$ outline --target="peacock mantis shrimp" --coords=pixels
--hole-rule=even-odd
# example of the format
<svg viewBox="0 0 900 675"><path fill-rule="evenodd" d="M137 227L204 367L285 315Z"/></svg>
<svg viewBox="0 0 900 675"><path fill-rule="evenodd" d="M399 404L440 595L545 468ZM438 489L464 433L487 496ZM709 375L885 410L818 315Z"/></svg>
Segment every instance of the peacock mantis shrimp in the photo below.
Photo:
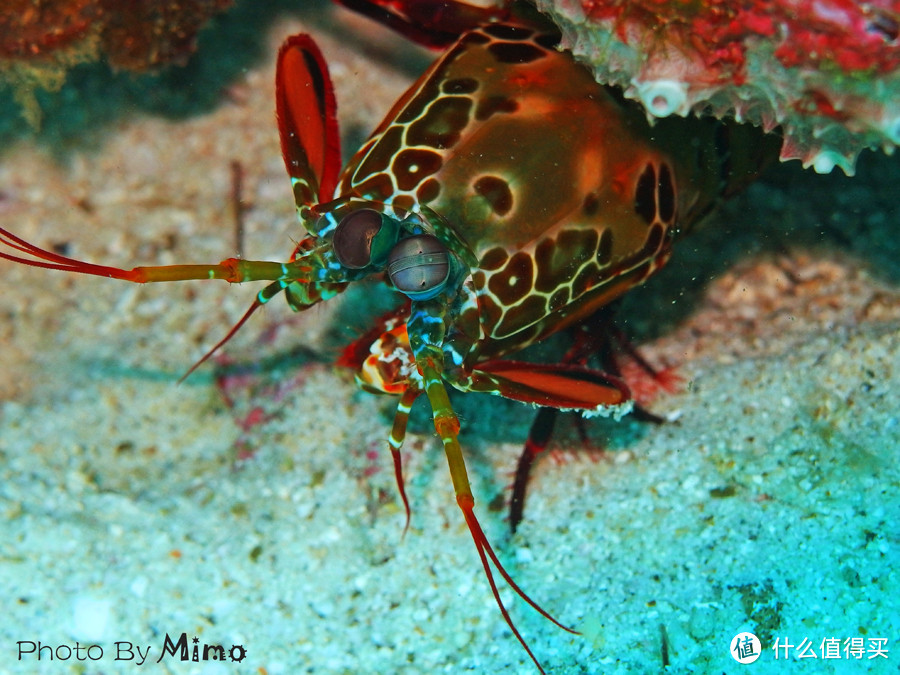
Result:
<svg viewBox="0 0 900 675"><path fill-rule="evenodd" d="M518 586L496 555L478 520L459 437L460 424L447 393L447 385L465 392L487 393L545 408L576 411L585 416L626 414L633 402L623 379L583 364L583 360L553 364L528 363L509 357L549 336L577 326L661 268L669 258L673 242L725 198L750 182L777 152L779 140L750 127L707 119L665 119L650 127L642 110L594 81L589 72L556 48L560 35L539 16L521 8L481 10L453 5L450 23L436 12L439 3L346 3L362 7L412 37L446 51L398 101L382 123L342 170L336 102L323 55L307 34L289 38L279 51L275 95L282 151L300 221L306 232L287 261L259 261L231 258L212 264L121 268L82 261L37 246L0 227L1 258L36 267L113 278L136 283L219 279L234 283L267 281L235 328L190 370L199 366L262 306L281 294L295 311L304 311L367 279L385 279L405 303L344 357L365 389L400 396L388 442L409 519L399 457L412 403L424 393L445 452L456 499L503 619L539 670L544 671L514 623L500 595L495 573L523 600L562 629L571 632Z"/></svg>

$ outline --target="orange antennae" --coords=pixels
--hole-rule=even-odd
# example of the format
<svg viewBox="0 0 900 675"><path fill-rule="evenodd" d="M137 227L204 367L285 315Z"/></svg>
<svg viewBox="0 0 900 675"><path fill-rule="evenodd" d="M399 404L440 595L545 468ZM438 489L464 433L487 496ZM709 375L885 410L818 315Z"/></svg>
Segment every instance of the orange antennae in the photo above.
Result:
<svg viewBox="0 0 900 675"><path fill-rule="evenodd" d="M0 251L0 258L34 267L64 271L84 273L93 275L132 280L126 271L118 268L88 263L64 256L41 248L17 236L5 229L0 228L0 243L38 259L16 256Z"/></svg>
<svg viewBox="0 0 900 675"><path fill-rule="evenodd" d="M214 264L191 264L160 266L140 266L129 270L86 262L48 251L29 242L0 227L0 244L34 257L29 259L0 251L0 258L34 267L119 279L135 283L142 283L193 280L220 279L233 283L257 280L272 280L283 279L290 264L267 261L251 261L234 258L228 258Z"/></svg>
<svg viewBox="0 0 900 675"><path fill-rule="evenodd" d="M213 279L221 279L234 283L256 280L277 280L260 290L250 307L229 332L196 362L177 382L182 382L226 343L230 340L256 310L286 288L290 281L287 264L265 261L248 261L236 258L228 258L217 264L201 265L181 265L136 267L130 270L86 262L44 249L21 238L5 229L0 227L0 244L32 257L23 257L0 251L0 258L34 267L119 279L135 283Z"/></svg>
<svg viewBox="0 0 900 675"><path fill-rule="evenodd" d="M285 283L280 280L268 285L259 292L251 305L242 316L232 327L224 337L220 340L184 373L179 379L177 383L180 384L205 362L219 349L231 339L257 309L268 302L286 287Z"/></svg>
<svg viewBox="0 0 900 675"><path fill-rule="evenodd" d="M244 314L232 327L224 337L220 340L198 360L178 379L177 384L181 384L196 370L203 364L217 351L232 338L255 311L264 304L255 299L253 303Z"/></svg>

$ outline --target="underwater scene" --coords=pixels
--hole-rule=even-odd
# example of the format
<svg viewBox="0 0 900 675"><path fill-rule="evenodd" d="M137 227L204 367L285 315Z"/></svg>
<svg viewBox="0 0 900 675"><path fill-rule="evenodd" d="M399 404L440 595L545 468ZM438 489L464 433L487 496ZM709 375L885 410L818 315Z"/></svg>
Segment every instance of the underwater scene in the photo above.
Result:
<svg viewBox="0 0 900 675"><path fill-rule="evenodd" d="M819 93L846 87L835 127L820 124L826 105L810 112L775 89L797 85L751 61L748 120L763 99L784 105L790 160L765 167L738 146L668 184L660 168L649 183L649 231L665 233L616 296L612 344L587 342L600 356L572 362L568 330L499 356L515 365L505 379L489 349L468 373L486 393L459 390L455 347L444 347L447 406L415 370L431 358L422 345L440 298L400 293L396 268L366 277L336 250L310 288L324 301L292 313L277 275L242 284L202 279L150 284L105 277L134 267L216 263L229 258L287 263L305 236L294 201L328 183L332 151L309 146L308 129L326 128L297 90L329 108L314 51L299 42L301 60L280 66L312 75L295 91L275 84L279 46L296 33L313 37L334 84L343 164L349 161L407 90L449 46L429 50L393 29L326 0L188 2L142 16L117 13L116 2L48 2L39 32L29 7L0 11L0 469L0 673L135 673L538 673L568 674L899 673L900 659L900 159L890 154L900 113L897 13L871 2L866 30L884 43L878 63L837 50L853 77L821 76ZM698 141L656 124L647 147L606 144L541 156L540 180L524 198L551 204L561 175L597 159L603 168L698 155ZM389 312L410 297L407 339L375 360L379 374L400 357L412 359L397 392L428 388L412 407L400 454L409 521L388 442L398 436L398 397L366 391L354 381ZM567 401L598 385L617 394L625 383L639 410L619 418L559 413L551 432L534 424L541 403ZM705 199L666 195L667 186L719 185L758 168L762 174L679 237L663 215L685 214ZM600 11L611 2L540 2L568 32L640 24L647 2L635 1L632 15ZM655 70L668 121L701 104L696 70L687 69L683 102L672 73ZM547 446L533 461L514 533L509 520L516 469L530 435ZM516 181L474 182L497 223L519 197ZM450 407L460 421L458 436L480 530L466 520L464 473L453 462L456 433L443 423ZM451 231L445 282L464 284L465 237ZM179 381L235 325L273 279L276 289L224 346ZM546 131L533 124L526 133L483 142L491 152L525 146ZM466 331L462 300L442 313L455 346ZM711 112L723 118L736 79L710 87ZM503 64L538 62L529 45L492 51ZM528 100L551 130L562 123L549 95ZM621 68L661 68L657 57L637 62L602 35ZM414 226L414 236L443 237L446 212ZM501 46L524 40L517 30L485 29ZM473 69L454 91L476 88L491 68ZM462 183L459 188L462 214L480 204ZM766 40L779 25L742 18ZM638 124L625 117L608 132L626 138ZM518 113L498 94L491 114ZM868 114L883 120L883 138L864 123ZM794 69L800 55L770 50ZM546 92L576 85L547 77ZM516 237L497 226L496 240L511 246ZM404 176L428 170L423 154ZM554 225L538 207L533 227ZM585 214L603 210L602 199L583 205ZM286 171L283 146L299 170ZM597 375L611 363L621 377ZM425 8L410 21L427 27ZM279 136L298 135L300 151Z"/></svg>

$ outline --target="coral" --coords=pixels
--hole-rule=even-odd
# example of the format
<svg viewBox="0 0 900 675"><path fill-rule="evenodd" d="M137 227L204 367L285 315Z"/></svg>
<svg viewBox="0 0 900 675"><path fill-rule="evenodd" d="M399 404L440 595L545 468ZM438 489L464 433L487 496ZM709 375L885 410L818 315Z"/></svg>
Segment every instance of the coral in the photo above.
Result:
<svg viewBox="0 0 900 675"><path fill-rule="evenodd" d="M101 50L113 67L140 70L173 61L183 61L193 50L194 38L208 18L232 4L231 0L7 0L0 12L0 58L5 60L52 61L59 59L59 53L74 49L85 40L99 39Z"/></svg>
<svg viewBox="0 0 900 675"><path fill-rule="evenodd" d="M140 71L172 62L184 62L193 51L196 34L209 18L232 4L232 0L5 0L0 8L0 75L12 86L15 98L22 104L25 116L36 125L39 115L33 92L35 88L56 89L62 85L67 69L79 63L93 61L103 56L112 67Z"/></svg>
<svg viewBox="0 0 900 675"><path fill-rule="evenodd" d="M593 68L599 81L623 86L627 96L641 101L653 117L704 111L719 116L728 115L770 128L780 125L785 137L781 159L797 159L823 173L837 166L852 175L856 156L864 148L891 150L900 142L900 8L899 0L750 0L743 2L731 0L535 0L563 31L564 45Z"/></svg>
<svg viewBox="0 0 900 675"><path fill-rule="evenodd" d="M193 52L196 34L209 18L232 4L232 0L99 0L105 16L102 31L102 45L112 66L134 70L140 70L170 62L181 63Z"/></svg>

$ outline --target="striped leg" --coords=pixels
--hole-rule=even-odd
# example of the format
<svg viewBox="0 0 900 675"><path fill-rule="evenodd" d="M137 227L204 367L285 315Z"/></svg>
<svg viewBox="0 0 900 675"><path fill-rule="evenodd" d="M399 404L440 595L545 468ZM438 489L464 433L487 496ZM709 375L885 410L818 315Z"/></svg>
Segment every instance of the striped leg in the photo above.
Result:
<svg viewBox="0 0 900 675"><path fill-rule="evenodd" d="M445 335L444 313L447 309L438 302L413 302L411 315L407 324L410 343L422 381L422 386L432 407L435 428L442 441L449 467L458 506L462 511L480 559L494 598L509 628L526 651L541 673L545 672L513 622L501 599L493 573L491 563L510 588L540 614L564 630L577 634L577 632L564 626L533 600L518 586L500 562L474 514L474 501L458 436L460 424L450 402L442 376L444 369L444 358L442 347Z"/></svg>
<svg viewBox="0 0 900 675"><path fill-rule="evenodd" d="M400 451L405 438L410 411L413 403L422 392L416 387L411 385L403 393L398 404L388 442L392 456L396 481L401 498L403 502L406 514L406 521L403 533L405 535L409 528L411 513L402 473L402 461Z"/></svg>
<svg viewBox="0 0 900 675"><path fill-rule="evenodd" d="M423 364L417 357L424 379L426 392L434 414L435 428L442 441L449 466L458 505L461 509L480 558L493 595L506 623L542 674L545 672L514 624L502 600L488 559L511 589L540 614L564 630L576 634L577 632L563 625L527 595L516 583L500 562L474 513L474 502L460 445L458 439L459 421L451 405L441 377L439 364L430 358L423 359Z"/></svg>

